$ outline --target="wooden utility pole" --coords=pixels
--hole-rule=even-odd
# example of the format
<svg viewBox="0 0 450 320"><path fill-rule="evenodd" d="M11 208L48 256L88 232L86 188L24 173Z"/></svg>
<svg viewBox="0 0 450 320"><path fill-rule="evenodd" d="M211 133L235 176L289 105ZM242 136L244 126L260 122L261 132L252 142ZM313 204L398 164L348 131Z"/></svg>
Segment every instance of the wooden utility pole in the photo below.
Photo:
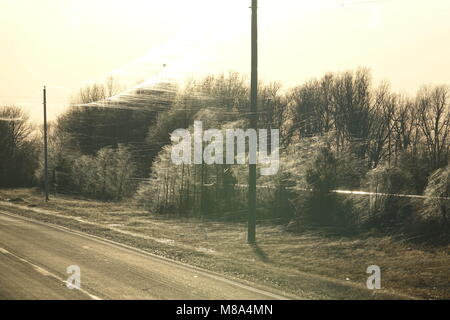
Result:
<svg viewBox="0 0 450 320"><path fill-rule="evenodd" d="M252 0L251 43L251 93L250 101L251 99L250 108L250 128L256 130L257 126L257 106L258 84L258 54L257 31L257 0ZM249 164L249 179L248 202L248 244L256 244L256 164Z"/></svg>
<svg viewBox="0 0 450 320"><path fill-rule="evenodd" d="M44 85L43 94L43 98L44 118L44 156L45 160L43 161L45 162L44 167L45 172L44 173L45 195L45 201L49 201L48 170L48 152L47 131L47 109L46 92L46 88Z"/></svg>

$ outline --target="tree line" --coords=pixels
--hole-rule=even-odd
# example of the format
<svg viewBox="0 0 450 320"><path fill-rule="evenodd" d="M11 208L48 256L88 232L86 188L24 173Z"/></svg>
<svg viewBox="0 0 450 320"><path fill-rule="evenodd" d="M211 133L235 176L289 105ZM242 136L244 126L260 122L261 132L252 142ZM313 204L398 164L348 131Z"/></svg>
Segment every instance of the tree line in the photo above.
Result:
<svg viewBox="0 0 450 320"><path fill-rule="evenodd" d="M350 230L369 227L398 230L444 230L441 234L448 234L449 223L450 89L448 85L424 86L413 96L395 93L386 81L375 85L369 69L361 68L355 71L328 74L290 89L283 89L280 83L259 83L258 128L280 129L280 170L276 176L258 176L258 215L261 219L276 220L296 226L312 225L337 227ZM155 214L218 219L245 219L247 202L246 185L246 167L241 165L174 165L171 160L171 133L178 128L192 129L194 120L202 120L205 129L248 128L249 88L247 78L235 72L188 81L181 87L168 82L119 92L117 84L110 80L105 84L83 88L74 100L71 108L49 126L50 184L55 192L72 192L103 200L130 199ZM2 151L0 176L3 186L42 184L42 165L40 147L24 115L10 114L18 108L2 108L1 117L21 117L21 121L0 121ZM370 191L379 194L370 197L338 195L332 191L337 189ZM416 199L394 196L400 193L426 196ZM22 130L15 143L11 137L17 135L17 130ZM5 169L13 165L18 166L13 170Z"/></svg>

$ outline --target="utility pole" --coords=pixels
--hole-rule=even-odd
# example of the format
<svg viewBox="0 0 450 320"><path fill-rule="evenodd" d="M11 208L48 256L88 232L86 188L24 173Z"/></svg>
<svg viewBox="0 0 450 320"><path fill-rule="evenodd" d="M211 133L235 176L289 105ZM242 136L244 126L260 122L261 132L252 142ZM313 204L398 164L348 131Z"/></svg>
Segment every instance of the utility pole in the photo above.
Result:
<svg viewBox="0 0 450 320"><path fill-rule="evenodd" d="M47 109L46 92L46 88L44 85L43 94L43 98L44 118L44 150L45 166L44 170L45 170L44 174L45 192L45 201L49 201L49 197L48 176L48 152L47 131Z"/></svg>
<svg viewBox="0 0 450 320"><path fill-rule="evenodd" d="M257 106L258 84L258 53L257 30L257 0L252 0L251 39L251 74L250 121L250 129L257 129ZM248 205L249 212L248 213L248 244L256 244L256 164L249 164L249 176Z"/></svg>

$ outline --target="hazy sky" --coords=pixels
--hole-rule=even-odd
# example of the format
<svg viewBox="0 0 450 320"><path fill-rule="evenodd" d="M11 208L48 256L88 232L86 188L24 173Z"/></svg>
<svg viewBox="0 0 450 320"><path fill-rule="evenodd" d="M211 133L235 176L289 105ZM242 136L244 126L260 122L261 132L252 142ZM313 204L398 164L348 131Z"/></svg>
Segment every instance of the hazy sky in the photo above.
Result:
<svg viewBox="0 0 450 320"><path fill-rule="evenodd" d="M70 96L86 83L100 81L114 74L121 82L131 83L156 76L162 72L167 75L181 77L232 70L248 73L250 62L250 0L20 0L0 0L0 104L15 104L25 107L36 121L41 119L41 93L43 84L48 86L49 118L53 118L67 106ZM362 66L371 67L376 81L388 79L395 90L412 94L423 84L450 83L450 0L387 0L375 1L353 0L259 0L260 44L260 76L263 80L280 81L287 87L299 84L313 77L319 77L328 71L342 71Z"/></svg>

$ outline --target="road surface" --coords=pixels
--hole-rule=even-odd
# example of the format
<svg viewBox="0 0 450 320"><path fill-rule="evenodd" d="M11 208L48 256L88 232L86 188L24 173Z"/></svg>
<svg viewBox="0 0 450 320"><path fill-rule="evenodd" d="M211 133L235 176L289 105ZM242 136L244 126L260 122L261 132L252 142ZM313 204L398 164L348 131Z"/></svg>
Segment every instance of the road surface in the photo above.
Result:
<svg viewBox="0 0 450 320"><path fill-rule="evenodd" d="M93 237L25 219L0 211L0 299L171 299L189 300L194 299L262 299L283 299L282 296L225 279L219 276L161 258ZM67 288L67 281L70 275L66 272L69 266L79 266L81 275L80 290Z"/></svg>

